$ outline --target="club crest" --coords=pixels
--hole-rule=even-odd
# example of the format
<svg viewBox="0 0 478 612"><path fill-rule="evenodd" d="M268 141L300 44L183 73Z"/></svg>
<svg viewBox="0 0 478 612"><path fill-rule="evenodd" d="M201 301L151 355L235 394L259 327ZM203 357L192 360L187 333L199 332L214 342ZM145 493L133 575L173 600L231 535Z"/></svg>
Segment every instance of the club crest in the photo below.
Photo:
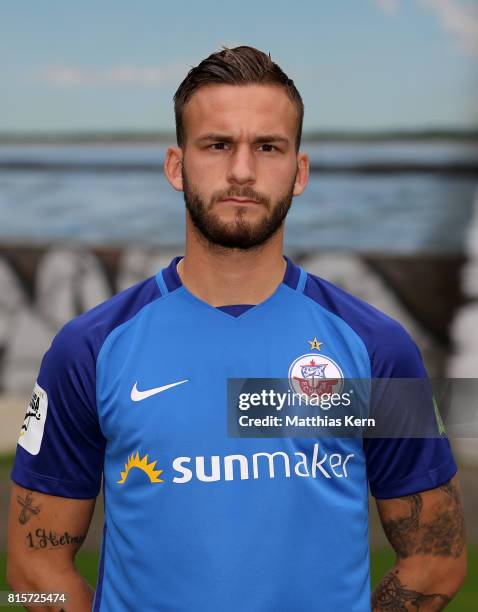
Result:
<svg viewBox="0 0 478 612"><path fill-rule="evenodd" d="M340 393L342 388L344 375L340 367L335 361L323 354L311 353L307 353L294 360L289 369L289 382L291 390L295 393L305 394L308 397L322 396L323 394ZM321 343L314 339L314 341L309 341L311 348L315 348L319 352Z"/></svg>

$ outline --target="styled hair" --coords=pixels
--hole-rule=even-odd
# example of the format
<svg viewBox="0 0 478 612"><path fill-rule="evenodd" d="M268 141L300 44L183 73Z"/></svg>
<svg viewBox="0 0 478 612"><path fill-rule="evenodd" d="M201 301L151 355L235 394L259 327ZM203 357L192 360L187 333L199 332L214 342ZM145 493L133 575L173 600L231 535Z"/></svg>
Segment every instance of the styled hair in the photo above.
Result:
<svg viewBox="0 0 478 612"><path fill-rule="evenodd" d="M233 48L224 47L221 51L212 54L190 70L179 86L174 96L174 107L176 127L176 135L178 146L183 147L186 141L186 135L184 125L184 109L191 96L201 87L212 84L246 85L253 84L276 85L284 89L296 107L298 116L295 146L299 149L301 140L304 109L302 99L294 83L271 58L270 55L250 46L240 46Z"/></svg>

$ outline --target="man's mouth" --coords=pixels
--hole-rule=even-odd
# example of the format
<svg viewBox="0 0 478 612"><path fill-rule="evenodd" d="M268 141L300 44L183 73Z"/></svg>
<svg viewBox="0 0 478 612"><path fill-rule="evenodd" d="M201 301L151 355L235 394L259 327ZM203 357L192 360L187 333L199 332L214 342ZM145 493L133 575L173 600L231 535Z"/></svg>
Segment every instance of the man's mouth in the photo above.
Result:
<svg viewBox="0 0 478 612"><path fill-rule="evenodd" d="M245 204L250 204L250 205L254 204L258 204L258 202L254 200L239 198L235 197L231 197L229 198L221 199L220 202L224 203Z"/></svg>

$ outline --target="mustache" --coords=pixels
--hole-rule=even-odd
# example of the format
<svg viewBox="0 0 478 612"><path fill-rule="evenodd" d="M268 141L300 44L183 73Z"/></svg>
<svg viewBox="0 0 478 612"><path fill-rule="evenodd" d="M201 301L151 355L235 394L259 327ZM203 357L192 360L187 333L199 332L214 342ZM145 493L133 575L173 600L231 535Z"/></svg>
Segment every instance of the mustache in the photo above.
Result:
<svg viewBox="0 0 478 612"><path fill-rule="evenodd" d="M227 190L216 192L213 195L211 199L211 203L230 198L240 198L252 200L269 208L270 208L270 198L256 191L251 187L246 185L242 187L233 186Z"/></svg>

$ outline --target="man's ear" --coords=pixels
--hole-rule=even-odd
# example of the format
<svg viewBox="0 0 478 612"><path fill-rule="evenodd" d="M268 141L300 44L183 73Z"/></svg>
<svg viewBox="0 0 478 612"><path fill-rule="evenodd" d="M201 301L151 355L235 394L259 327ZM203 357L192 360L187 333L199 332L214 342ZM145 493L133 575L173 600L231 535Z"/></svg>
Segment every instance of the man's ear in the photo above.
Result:
<svg viewBox="0 0 478 612"><path fill-rule="evenodd" d="M183 191L182 169L183 157L183 150L179 147L168 147L164 163L164 172L167 179L173 188L178 191Z"/></svg>
<svg viewBox="0 0 478 612"><path fill-rule="evenodd" d="M298 196L302 194L306 187L308 183L309 177L309 156L305 153L299 153L297 157L297 171L296 178L294 186L293 195Z"/></svg>

